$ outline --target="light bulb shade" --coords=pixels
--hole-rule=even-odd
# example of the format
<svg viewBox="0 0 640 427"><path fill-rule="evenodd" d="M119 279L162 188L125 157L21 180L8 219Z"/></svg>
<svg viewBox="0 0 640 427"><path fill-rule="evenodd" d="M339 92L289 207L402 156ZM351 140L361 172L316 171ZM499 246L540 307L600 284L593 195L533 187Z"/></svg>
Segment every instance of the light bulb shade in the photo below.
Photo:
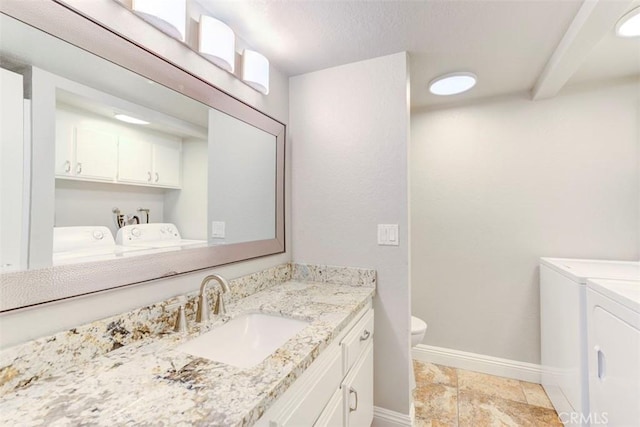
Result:
<svg viewBox="0 0 640 427"><path fill-rule="evenodd" d="M132 10L143 19L170 36L184 42L186 30L186 0L132 0Z"/></svg>
<svg viewBox="0 0 640 427"><path fill-rule="evenodd" d="M632 10L624 15L616 24L616 34L620 37L636 37L640 36L640 7L637 7Z"/></svg>
<svg viewBox="0 0 640 427"><path fill-rule="evenodd" d="M465 72L456 72L437 77L429 83L429 91L433 94L442 96L453 95L465 92L469 90L475 86L477 78L473 73Z"/></svg>
<svg viewBox="0 0 640 427"><path fill-rule="evenodd" d="M235 36L232 29L222 22L214 18L201 14L199 26L199 34L198 51L217 66L229 72L233 73L235 64Z"/></svg>
<svg viewBox="0 0 640 427"><path fill-rule="evenodd" d="M269 93L269 63L268 59L259 53L251 50L245 49L242 56L243 60L242 73L242 80L248 85L265 95Z"/></svg>

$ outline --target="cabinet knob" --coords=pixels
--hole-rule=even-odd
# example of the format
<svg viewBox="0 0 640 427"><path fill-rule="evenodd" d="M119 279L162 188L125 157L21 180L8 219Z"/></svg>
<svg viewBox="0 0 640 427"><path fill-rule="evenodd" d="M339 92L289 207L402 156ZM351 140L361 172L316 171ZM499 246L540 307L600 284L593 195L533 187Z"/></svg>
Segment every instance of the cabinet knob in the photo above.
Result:
<svg viewBox="0 0 640 427"><path fill-rule="evenodd" d="M366 341L370 336L371 335L369 331L365 329L363 333L360 337L360 341Z"/></svg>
<svg viewBox="0 0 640 427"><path fill-rule="evenodd" d="M351 402L349 402L349 412L352 412L357 410L358 406L358 395L357 390L355 390L355 389L351 387L350 386L349 391L350 396L351 394L355 395L355 406L353 407L351 406Z"/></svg>
<svg viewBox="0 0 640 427"><path fill-rule="evenodd" d="M82 172L82 163L80 162L77 163L76 172L77 174L81 174Z"/></svg>
<svg viewBox="0 0 640 427"><path fill-rule="evenodd" d="M69 173L71 169L71 164L69 160L66 160L64 164L64 171L65 173Z"/></svg>
<svg viewBox="0 0 640 427"><path fill-rule="evenodd" d="M148 182L151 182L152 178L152 176L151 172L148 172Z"/></svg>
<svg viewBox="0 0 640 427"><path fill-rule="evenodd" d="M159 180L159 175L156 171L155 176L155 182L157 183Z"/></svg>

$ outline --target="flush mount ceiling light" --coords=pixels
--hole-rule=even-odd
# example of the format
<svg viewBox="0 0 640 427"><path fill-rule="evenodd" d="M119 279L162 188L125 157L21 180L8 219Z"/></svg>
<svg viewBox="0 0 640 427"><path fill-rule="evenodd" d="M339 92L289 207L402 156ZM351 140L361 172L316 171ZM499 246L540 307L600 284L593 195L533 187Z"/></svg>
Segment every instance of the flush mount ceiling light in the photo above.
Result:
<svg viewBox="0 0 640 427"><path fill-rule="evenodd" d="M637 7L627 13L617 22L616 27L616 35L620 37L636 37L640 36L640 7Z"/></svg>
<svg viewBox="0 0 640 427"><path fill-rule="evenodd" d="M248 85L265 95L269 93L269 63L268 59L259 53L251 50L245 49L242 56L242 80Z"/></svg>
<svg viewBox="0 0 640 427"><path fill-rule="evenodd" d="M150 124L150 122L146 121L130 116L124 114L116 113L115 115L114 113L114 118L121 121L132 124L145 125Z"/></svg>
<svg viewBox="0 0 640 427"><path fill-rule="evenodd" d="M475 86L477 78L473 73L465 72L456 72L437 77L429 83L429 90L432 94L445 96L458 94L469 90Z"/></svg>
<svg viewBox="0 0 640 427"><path fill-rule="evenodd" d="M233 30L221 21L205 15L201 15L199 26L199 34L198 51L217 66L229 72L233 73L235 64L235 36Z"/></svg>
<svg viewBox="0 0 640 427"><path fill-rule="evenodd" d="M186 0L132 0L132 10L143 19L170 36L184 42L186 29Z"/></svg>

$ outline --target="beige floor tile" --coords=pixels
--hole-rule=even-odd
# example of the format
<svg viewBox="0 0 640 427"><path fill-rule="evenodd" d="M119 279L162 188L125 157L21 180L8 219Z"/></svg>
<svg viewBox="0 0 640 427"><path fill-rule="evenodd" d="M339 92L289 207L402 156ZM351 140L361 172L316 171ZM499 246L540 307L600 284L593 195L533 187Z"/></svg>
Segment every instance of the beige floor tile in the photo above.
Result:
<svg viewBox="0 0 640 427"><path fill-rule="evenodd" d="M471 391L460 391L459 396L459 427L491 427L495 426L522 427L533 427L537 425L529 408L535 408L527 404Z"/></svg>
<svg viewBox="0 0 640 427"><path fill-rule="evenodd" d="M539 384L521 381L521 383L526 400L528 404L545 408L550 409L554 409L552 404L544 390L542 386Z"/></svg>
<svg viewBox="0 0 640 427"><path fill-rule="evenodd" d="M563 427L563 425L554 409L550 409L537 406L533 406L529 405L530 410L534 424L538 427Z"/></svg>
<svg viewBox="0 0 640 427"><path fill-rule="evenodd" d="M457 372L459 390L479 393L523 403L527 403L520 381L475 372L458 369Z"/></svg>
<svg viewBox="0 0 640 427"><path fill-rule="evenodd" d="M448 367L420 361L413 361L417 385L436 384L442 384L457 387L457 378L456 369Z"/></svg>
<svg viewBox="0 0 640 427"><path fill-rule="evenodd" d="M420 419L424 426L457 426L457 420L458 416L457 411L458 405L456 388L440 384L419 385L414 391L414 400L416 415L416 419Z"/></svg>

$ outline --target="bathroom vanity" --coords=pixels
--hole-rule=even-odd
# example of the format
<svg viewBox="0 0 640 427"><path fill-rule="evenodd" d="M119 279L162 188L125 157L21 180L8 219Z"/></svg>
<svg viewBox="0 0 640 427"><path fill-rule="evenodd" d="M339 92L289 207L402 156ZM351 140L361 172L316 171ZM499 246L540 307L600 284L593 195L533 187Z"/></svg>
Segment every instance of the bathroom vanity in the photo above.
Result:
<svg viewBox="0 0 640 427"><path fill-rule="evenodd" d="M193 322L195 294L178 298L8 349L0 353L3 395L0 399L0 425L30 424L35 422L104 425L164 423L168 425L288 425L369 426L373 416L373 321L372 298L375 292L375 273L370 270L343 269L332 275L326 269L314 277L307 268L286 264L275 269L276 273L267 271L232 280L227 316L215 316L207 323L200 324ZM307 325L263 360L252 366L243 368L194 356L180 350L180 346L247 313L260 313L305 321ZM172 332L176 311L182 303L186 308L189 327L186 333Z"/></svg>

